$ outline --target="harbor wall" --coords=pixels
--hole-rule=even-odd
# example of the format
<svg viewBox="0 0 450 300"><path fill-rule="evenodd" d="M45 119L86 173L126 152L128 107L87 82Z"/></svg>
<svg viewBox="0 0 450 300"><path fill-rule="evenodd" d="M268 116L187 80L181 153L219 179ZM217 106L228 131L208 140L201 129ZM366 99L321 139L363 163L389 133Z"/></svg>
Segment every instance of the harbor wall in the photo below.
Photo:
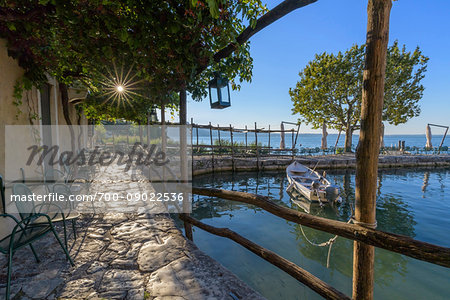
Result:
<svg viewBox="0 0 450 300"><path fill-rule="evenodd" d="M212 158L211 156L194 156L192 168L193 175L200 175L214 172L233 171L258 171L283 170L293 161L292 156L262 157L258 158L254 157L246 157L240 158L228 156L221 156ZM445 154L439 155L380 155L379 164L379 168L388 168L441 167L450 167L450 155ZM344 155L310 156L296 156L295 160L313 169L317 165L317 169L354 169L356 166L356 159L354 154L342 154Z"/></svg>

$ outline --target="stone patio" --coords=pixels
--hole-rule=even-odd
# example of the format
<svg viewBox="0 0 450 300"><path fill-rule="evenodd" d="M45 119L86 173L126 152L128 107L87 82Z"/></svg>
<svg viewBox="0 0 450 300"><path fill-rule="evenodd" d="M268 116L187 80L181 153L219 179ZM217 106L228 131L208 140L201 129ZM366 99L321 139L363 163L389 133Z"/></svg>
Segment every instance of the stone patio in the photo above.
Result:
<svg viewBox="0 0 450 300"><path fill-rule="evenodd" d="M186 239L168 214L107 213L109 214L84 214L77 222L78 239L74 240L72 234L69 243L70 253L75 263L75 267L70 266L55 238L50 234L33 244L41 260L40 264L36 263L29 247L21 249L15 253L13 261L12 293L15 299L232 299L264 299L221 265L198 249L194 244ZM91 192L98 190L109 191L113 190L132 191L136 189L142 189L142 185L132 188L126 184L135 185L136 181L125 183L122 176L120 189L113 179L117 172L103 170L92 186ZM0 298L4 297L5 291L7 260L5 255L0 255ZM62 230L58 228L61 237Z"/></svg>

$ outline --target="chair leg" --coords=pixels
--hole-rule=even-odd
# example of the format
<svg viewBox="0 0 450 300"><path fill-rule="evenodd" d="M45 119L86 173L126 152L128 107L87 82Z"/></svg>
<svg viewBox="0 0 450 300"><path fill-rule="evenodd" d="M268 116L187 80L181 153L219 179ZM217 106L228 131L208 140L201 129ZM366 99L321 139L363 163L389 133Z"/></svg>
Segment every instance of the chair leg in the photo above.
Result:
<svg viewBox="0 0 450 300"><path fill-rule="evenodd" d="M74 237L75 241L77 237L76 228L76 219L72 219L72 226Z"/></svg>
<svg viewBox="0 0 450 300"><path fill-rule="evenodd" d="M66 249L68 249L68 245L67 234L66 224L65 221L62 222L63 224L64 240L65 245Z"/></svg>
<svg viewBox="0 0 450 300"><path fill-rule="evenodd" d="M6 300L9 300L10 298L10 288L11 282L12 264L12 258L13 254L12 250L9 251L8 260L8 265L7 278L6 295Z"/></svg>
<svg viewBox="0 0 450 300"><path fill-rule="evenodd" d="M74 262L72 260L68 251L66 247L64 247L64 245L54 229L53 227L52 230L52 231L55 237L63 250L64 250L66 257L69 261L72 266L74 266Z"/></svg>
<svg viewBox="0 0 450 300"><path fill-rule="evenodd" d="M35 258L37 263L40 263L40 259L39 259L35 250L33 246L32 245L31 243L30 246L30 247L33 254Z"/></svg>

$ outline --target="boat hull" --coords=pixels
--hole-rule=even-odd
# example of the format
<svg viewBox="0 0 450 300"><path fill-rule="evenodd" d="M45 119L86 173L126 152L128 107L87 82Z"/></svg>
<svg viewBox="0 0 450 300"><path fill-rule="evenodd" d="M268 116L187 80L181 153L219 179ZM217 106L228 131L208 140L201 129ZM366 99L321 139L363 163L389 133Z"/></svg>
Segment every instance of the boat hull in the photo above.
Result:
<svg viewBox="0 0 450 300"><path fill-rule="evenodd" d="M324 177L317 172L295 161L287 167L286 172L289 183L288 191L294 189L308 200L312 202L326 203L329 202L340 202L339 190L338 187L334 186Z"/></svg>

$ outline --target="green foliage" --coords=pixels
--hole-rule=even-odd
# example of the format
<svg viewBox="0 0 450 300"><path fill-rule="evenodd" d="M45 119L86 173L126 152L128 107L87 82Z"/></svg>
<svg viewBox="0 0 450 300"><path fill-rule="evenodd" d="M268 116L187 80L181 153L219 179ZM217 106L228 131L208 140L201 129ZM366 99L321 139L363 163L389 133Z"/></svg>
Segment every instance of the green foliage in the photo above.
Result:
<svg viewBox="0 0 450 300"><path fill-rule="evenodd" d="M309 62L300 74L300 78L295 87L289 90L293 106L292 113L300 115L300 121L310 124L316 129L321 127L324 121L329 127L340 130L346 127L350 132L359 125L362 94L362 83L365 46L359 46L355 45L344 53L332 54L324 53L316 55L314 60ZM408 52L404 46L400 49L396 40L388 49L383 114L383 120L395 125L404 123L409 119L419 115L420 111L418 102L422 97L424 88L421 82L426 72L428 57L424 56L418 47L412 52Z"/></svg>
<svg viewBox="0 0 450 300"><path fill-rule="evenodd" d="M219 71L230 79L233 88L239 88L239 82L252 80L252 61L249 51L249 42L242 45L229 57L217 63L213 61L213 54L234 41L247 24L256 25L256 19L267 10L260 0L231 1L219 0L149 1L126 0L122 1L84 0L63 1L3 0L0 7L0 14L10 17L0 19L0 37L7 39L9 52L26 71L25 76L35 85L45 80L45 73L53 76L59 81L69 85L77 83L89 88L92 100L88 103L95 107L88 113L96 118L128 118L132 120L142 120L142 114L152 103L178 106L177 98L172 95L185 88L198 101L206 95L207 82L212 76L213 71ZM112 80L118 75L112 71L114 63L119 66L118 71L132 69L133 80L140 83L141 96L132 97L133 105L125 104L112 109L109 102L102 106L105 94L104 83L106 77ZM198 70L208 66L202 73L198 74Z"/></svg>

